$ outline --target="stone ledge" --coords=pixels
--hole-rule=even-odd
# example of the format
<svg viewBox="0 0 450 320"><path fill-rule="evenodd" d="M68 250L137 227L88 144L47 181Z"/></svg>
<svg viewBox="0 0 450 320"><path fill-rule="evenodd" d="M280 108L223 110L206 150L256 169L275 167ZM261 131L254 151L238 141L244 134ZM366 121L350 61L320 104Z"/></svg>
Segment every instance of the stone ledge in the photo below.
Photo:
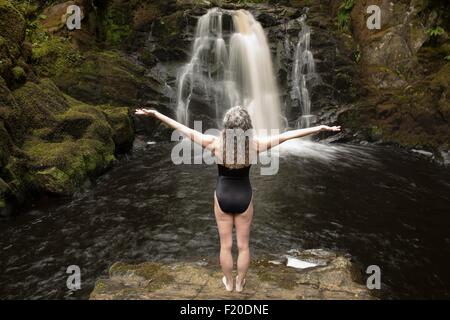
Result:
<svg viewBox="0 0 450 320"><path fill-rule="evenodd" d="M148 262L135 265L117 262L110 269L108 279L101 279L97 281L95 287L90 296L92 300L113 300L130 299L134 300L185 299L189 300L228 299L281 299L286 300L309 299L343 299L370 300L374 298L365 286L356 282L356 274L353 266L348 257L328 253L320 258L324 262L315 267L304 269L298 269L287 267L285 263L275 264L271 261L265 259L252 261L247 277L246 287L242 293L232 292L226 292L221 281L222 274L219 265L191 263L177 263L165 264L154 262ZM300 257L315 255L317 260L317 255L312 249L299 253Z"/></svg>

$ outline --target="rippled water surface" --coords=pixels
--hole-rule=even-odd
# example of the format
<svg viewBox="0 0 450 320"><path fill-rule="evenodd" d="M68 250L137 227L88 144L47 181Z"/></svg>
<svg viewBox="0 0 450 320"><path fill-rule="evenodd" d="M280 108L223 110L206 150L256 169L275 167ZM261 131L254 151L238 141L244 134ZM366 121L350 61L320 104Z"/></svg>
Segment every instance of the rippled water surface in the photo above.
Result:
<svg viewBox="0 0 450 320"><path fill-rule="evenodd" d="M450 298L450 173L448 169L404 152L385 147L338 145L330 146L307 142L285 146L281 153L279 174L271 176L261 176L258 165L251 170L255 212L250 245L254 256L280 256L293 248L322 248L347 252L362 268L375 264L381 267L383 286L381 292L385 298ZM41 201L19 216L0 222L0 298L87 298L97 278L106 276L108 267L114 262L120 260L135 262L150 260L167 261L216 261L218 253L218 236L213 213L213 194L216 178L216 167L205 165L173 165L170 159L171 142L152 145L145 151L138 151L99 179L93 187L71 199ZM82 290L72 293L66 289L66 268L70 265L79 265L82 272Z"/></svg>

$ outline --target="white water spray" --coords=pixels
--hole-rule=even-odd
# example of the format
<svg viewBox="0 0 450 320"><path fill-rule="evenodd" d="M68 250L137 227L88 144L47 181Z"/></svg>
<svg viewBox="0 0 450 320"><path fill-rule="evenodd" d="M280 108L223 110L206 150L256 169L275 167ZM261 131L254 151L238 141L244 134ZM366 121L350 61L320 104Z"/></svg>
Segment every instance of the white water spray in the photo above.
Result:
<svg viewBox="0 0 450 320"><path fill-rule="evenodd" d="M310 49L311 28L305 23L306 15L304 15L300 18L301 30L298 36L298 42L295 50L292 78L292 87L291 96L293 100L297 101L301 109L301 114L296 127L302 128L309 127L313 116L311 113L311 108L310 89L318 82L319 78L318 74L315 71L315 64L313 55Z"/></svg>
<svg viewBox="0 0 450 320"><path fill-rule="evenodd" d="M191 60L182 69L178 76L177 99L177 120L189 125L190 115L189 110L193 95L197 92L205 95L207 101L210 101L215 109L216 118L219 128L224 114L228 109L236 105L243 105L249 112L257 134L262 130L280 129L280 106L278 90L274 76L271 56L266 36L262 27L247 10L225 10L217 8L213 8L200 18L197 25Z"/></svg>

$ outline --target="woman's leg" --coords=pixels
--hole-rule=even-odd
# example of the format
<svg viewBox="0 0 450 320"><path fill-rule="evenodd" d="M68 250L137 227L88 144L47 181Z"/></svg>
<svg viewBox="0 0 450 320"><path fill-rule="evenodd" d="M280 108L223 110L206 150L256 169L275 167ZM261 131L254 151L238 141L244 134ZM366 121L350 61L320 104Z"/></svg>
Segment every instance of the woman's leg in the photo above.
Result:
<svg viewBox="0 0 450 320"><path fill-rule="evenodd" d="M227 284L232 287L233 282L232 277L233 264L232 251L232 241L233 219L233 215L227 214L222 212L218 203L215 193L214 194L214 210L219 233L220 241L220 264L223 272L227 280Z"/></svg>
<svg viewBox="0 0 450 320"><path fill-rule="evenodd" d="M236 229L236 234L238 250L239 253L237 263L238 277L237 281L241 282L245 278L250 262L250 258L249 241L250 231L253 215L253 203L251 200L249 207L244 213L240 214L236 214L234 217L234 222Z"/></svg>

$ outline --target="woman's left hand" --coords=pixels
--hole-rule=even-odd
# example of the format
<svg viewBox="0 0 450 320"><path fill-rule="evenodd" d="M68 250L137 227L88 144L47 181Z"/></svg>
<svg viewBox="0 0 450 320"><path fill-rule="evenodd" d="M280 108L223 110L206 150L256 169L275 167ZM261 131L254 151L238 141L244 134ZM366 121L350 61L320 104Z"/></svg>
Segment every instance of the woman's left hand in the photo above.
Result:
<svg viewBox="0 0 450 320"><path fill-rule="evenodd" d="M339 126L330 126L332 127L324 125L323 125L321 129L321 131L328 131L337 132L341 131L341 127Z"/></svg>

